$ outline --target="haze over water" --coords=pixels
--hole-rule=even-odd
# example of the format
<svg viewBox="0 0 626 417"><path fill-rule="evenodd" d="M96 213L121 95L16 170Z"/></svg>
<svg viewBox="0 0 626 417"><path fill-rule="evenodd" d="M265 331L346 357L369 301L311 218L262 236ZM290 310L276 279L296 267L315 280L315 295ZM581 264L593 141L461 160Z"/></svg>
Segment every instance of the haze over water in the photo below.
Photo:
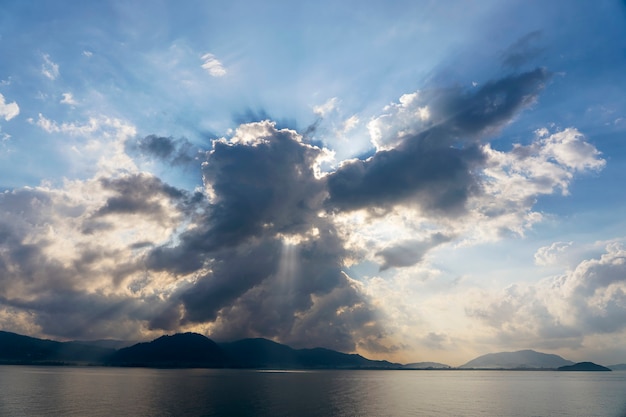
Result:
<svg viewBox="0 0 626 417"><path fill-rule="evenodd" d="M568 373L544 371L288 371L221 370L209 369L161 369L73 367L0 366L0 416L274 416L511 416L607 416L622 417L626 415L626 372Z"/></svg>

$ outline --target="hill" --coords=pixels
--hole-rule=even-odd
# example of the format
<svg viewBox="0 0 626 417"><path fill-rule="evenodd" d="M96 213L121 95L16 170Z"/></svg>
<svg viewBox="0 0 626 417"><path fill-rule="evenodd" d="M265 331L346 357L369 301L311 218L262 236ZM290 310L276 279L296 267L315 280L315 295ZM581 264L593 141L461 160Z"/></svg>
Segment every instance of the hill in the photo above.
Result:
<svg viewBox="0 0 626 417"><path fill-rule="evenodd" d="M614 364L616 365L611 365L607 367L614 371L619 371L626 370L626 364Z"/></svg>
<svg viewBox="0 0 626 417"><path fill-rule="evenodd" d="M459 367L461 369L556 369L560 367L574 364L573 362L565 359L557 355L541 353L531 350L520 350L522 351L493 353L480 356Z"/></svg>
<svg viewBox="0 0 626 417"><path fill-rule="evenodd" d="M573 365L563 366L556 369L559 371L587 371L585 372L594 371L612 371L608 368L591 362L581 362Z"/></svg>
<svg viewBox="0 0 626 417"><path fill-rule="evenodd" d="M110 339L109 339L102 339L98 340L76 340L71 342L83 345L92 346L96 346L116 350L134 345L139 342L135 341L131 341Z"/></svg>
<svg viewBox="0 0 626 417"><path fill-rule="evenodd" d="M290 369L322 369L337 368L350 369L365 368L369 369L374 368L396 369L402 366L385 361L378 361L370 360L356 354L348 354L322 348L306 349L296 349L262 338L254 339L245 339L228 343L221 343L220 347L224 350L231 364L238 367L247 368L262 368L267 369L271 368Z"/></svg>
<svg viewBox="0 0 626 417"><path fill-rule="evenodd" d="M99 363L116 351L116 350L102 347L88 345L77 342L61 342L34 338L9 332L0 331L0 363L6 363L39 364L48 363L68 364L73 363Z"/></svg>
<svg viewBox="0 0 626 417"><path fill-rule="evenodd" d="M220 343L219 345L225 353L230 363L237 367L248 368L283 368L292 367L297 361L294 348L261 338L254 338L252 339L243 339L238 341L227 343Z"/></svg>
<svg viewBox="0 0 626 417"><path fill-rule="evenodd" d="M190 367L224 367L228 365L227 358L223 351L216 343L204 336L196 333L185 333L168 336L162 336L150 342L136 344L132 346L120 349L107 359L107 364L121 366Z"/></svg>

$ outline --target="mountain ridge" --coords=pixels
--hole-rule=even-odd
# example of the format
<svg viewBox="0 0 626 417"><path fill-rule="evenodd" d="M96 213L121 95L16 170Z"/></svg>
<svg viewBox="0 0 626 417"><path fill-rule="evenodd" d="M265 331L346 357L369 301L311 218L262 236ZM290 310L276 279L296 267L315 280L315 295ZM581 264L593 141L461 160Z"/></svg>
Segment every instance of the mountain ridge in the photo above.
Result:
<svg viewBox="0 0 626 417"><path fill-rule="evenodd" d="M296 369L402 369L402 365L386 361L367 359L360 355L344 353L324 348L296 349L264 338L246 339L225 343L217 343L203 335L196 333L180 333L172 335L164 335L148 342L142 342L118 349L102 347L102 341L78 341L62 342L35 338L4 331L0 331L0 363L5 364L73 365L80 364L113 366L185 368L193 367L216 368L249 368L268 369L273 368Z"/></svg>
<svg viewBox="0 0 626 417"><path fill-rule="evenodd" d="M217 343L203 335L196 333L179 333L172 335L164 335L148 342L142 342L116 349L108 346L124 346L129 342L114 340L76 341L63 342L26 336L0 330L0 364L87 365L162 367L181 367L276 369L390 369L419 370L454 369L556 370L561 367L576 365L572 362L554 354L547 354L528 349L514 352L495 352L477 357L458 367L454 367L436 362L420 362L405 364L395 363L384 360L372 360L357 354L344 353L320 347L316 348L295 349L287 345L263 338L251 338ZM606 367L615 370L626 369L625 363Z"/></svg>

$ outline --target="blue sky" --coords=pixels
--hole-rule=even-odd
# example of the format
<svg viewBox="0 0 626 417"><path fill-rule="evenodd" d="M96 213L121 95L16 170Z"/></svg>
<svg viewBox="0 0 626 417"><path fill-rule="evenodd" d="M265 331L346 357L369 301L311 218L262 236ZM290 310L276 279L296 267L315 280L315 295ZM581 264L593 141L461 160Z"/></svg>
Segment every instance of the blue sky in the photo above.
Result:
<svg viewBox="0 0 626 417"><path fill-rule="evenodd" d="M314 2L105 1L96 3L4 1L0 7L0 292L0 328L41 337L142 339L178 331L196 331L218 340L263 336L295 346L322 346L400 361L440 361L456 366L482 353L530 348L607 365L626 361L626 220L626 198L622 184L626 169L626 44L626 5L619 1L577 2L474 1Z"/></svg>

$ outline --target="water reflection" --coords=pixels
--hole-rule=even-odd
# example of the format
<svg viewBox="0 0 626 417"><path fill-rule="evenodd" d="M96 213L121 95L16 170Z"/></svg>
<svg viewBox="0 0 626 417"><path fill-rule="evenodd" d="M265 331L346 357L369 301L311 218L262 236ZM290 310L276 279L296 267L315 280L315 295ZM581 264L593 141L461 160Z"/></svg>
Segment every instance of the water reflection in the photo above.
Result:
<svg viewBox="0 0 626 417"><path fill-rule="evenodd" d="M114 415L153 416L450 416L485 416L496 415L519 416L624 416L626 392L626 372L598 373L439 371L317 371L299 372L235 370L169 370L147 369L0 366L0 416L107 416Z"/></svg>

